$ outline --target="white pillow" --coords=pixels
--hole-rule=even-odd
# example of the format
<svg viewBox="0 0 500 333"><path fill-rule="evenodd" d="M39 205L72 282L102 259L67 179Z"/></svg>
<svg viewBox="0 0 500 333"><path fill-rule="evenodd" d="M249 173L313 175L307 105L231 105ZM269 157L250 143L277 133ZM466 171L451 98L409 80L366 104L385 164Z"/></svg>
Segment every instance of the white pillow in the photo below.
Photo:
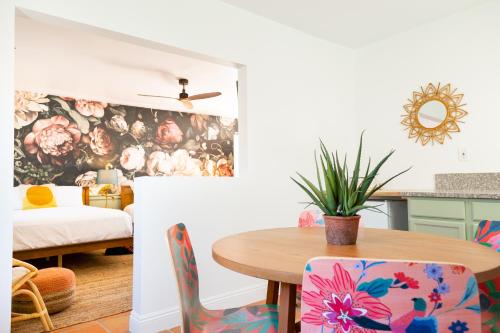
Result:
<svg viewBox="0 0 500 333"><path fill-rule="evenodd" d="M55 195L58 208L59 207L76 207L83 206L82 193L82 187L76 186L55 186Z"/></svg>

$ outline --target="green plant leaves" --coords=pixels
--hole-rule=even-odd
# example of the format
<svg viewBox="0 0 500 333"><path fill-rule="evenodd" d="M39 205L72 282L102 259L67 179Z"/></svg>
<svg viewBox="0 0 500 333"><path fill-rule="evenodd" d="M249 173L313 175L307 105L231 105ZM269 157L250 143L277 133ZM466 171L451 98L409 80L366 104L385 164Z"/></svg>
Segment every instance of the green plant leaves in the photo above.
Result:
<svg viewBox="0 0 500 333"><path fill-rule="evenodd" d="M301 180L291 179L312 199L312 203L322 210L325 215L334 216L354 216L361 210L365 209L379 211L375 206L364 205L365 203L373 194L395 178L411 169L409 168L402 171L378 185L372 186L372 184L379 172L381 168L392 155L394 150L388 154L371 169L371 159L369 159L367 167L364 173L361 173L361 166L364 132L362 132L359 143L355 165L351 178L347 162L347 157L341 162L337 152L331 153L320 138L320 146L319 163L318 156L315 151L315 169L317 185L298 173L297 173Z"/></svg>

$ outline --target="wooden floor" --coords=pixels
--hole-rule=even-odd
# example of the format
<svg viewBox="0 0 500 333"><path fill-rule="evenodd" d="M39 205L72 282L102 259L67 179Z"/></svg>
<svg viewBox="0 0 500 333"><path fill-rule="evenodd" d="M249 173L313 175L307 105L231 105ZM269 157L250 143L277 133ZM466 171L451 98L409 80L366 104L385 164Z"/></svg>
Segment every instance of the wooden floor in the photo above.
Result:
<svg viewBox="0 0 500 333"><path fill-rule="evenodd" d="M72 326L52 331L54 333L129 333L129 321L130 311L123 313L99 319L95 321L79 324ZM180 327L176 327L171 330L166 330L158 333L181 333Z"/></svg>

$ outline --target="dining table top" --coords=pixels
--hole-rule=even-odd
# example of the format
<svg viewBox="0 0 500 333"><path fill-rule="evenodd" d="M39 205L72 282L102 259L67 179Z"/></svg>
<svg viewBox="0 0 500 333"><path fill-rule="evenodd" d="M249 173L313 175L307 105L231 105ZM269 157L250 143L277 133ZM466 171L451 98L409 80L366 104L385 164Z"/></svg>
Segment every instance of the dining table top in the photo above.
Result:
<svg viewBox="0 0 500 333"><path fill-rule="evenodd" d="M217 263L231 270L247 275L271 281L277 281L292 284L301 284L303 272L306 264L312 257L347 257L365 259L398 260L413 262L443 262L461 264L471 269L479 283L490 280L500 275L500 254L485 246L469 241L449 238L428 234L404 231L367 228L360 228L356 245L340 246L329 245L326 241L324 228L320 227L301 228L291 227L250 231L225 237L215 242L212 248L212 256Z"/></svg>

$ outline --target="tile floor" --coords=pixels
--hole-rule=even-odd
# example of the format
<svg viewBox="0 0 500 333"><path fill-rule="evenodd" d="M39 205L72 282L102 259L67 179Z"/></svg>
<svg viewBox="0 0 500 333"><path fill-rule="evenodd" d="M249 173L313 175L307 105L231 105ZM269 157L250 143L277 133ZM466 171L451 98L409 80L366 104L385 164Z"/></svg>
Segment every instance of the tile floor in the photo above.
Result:
<svg viewBox="0 0 500 333"><path fill-rule="evenodd" d="M129 318L130 312L125 312L123 313L99 319L95 321L79 324L72 326L60 329L53 331L53 333L129 333ZM158 333L181 333L180 327L177 327L170 330L166 330ZM300 309L297 309L296 314L296 319L300 318ZM251 304L262 304L265 302L262 301Z"/></svg>

